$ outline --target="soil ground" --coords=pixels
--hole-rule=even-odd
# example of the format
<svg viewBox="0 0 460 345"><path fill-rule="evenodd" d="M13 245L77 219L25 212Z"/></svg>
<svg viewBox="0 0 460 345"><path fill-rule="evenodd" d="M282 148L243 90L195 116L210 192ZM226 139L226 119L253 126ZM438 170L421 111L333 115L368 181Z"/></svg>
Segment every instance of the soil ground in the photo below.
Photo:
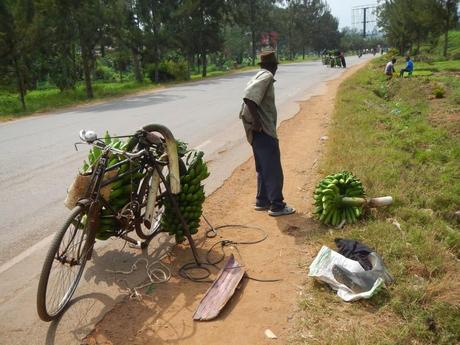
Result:
<svg viewBox="0 0 460 345"><path fill-rule="evenodd" d="M193 259L187 246L176 246L171 255L162 261L172 268L172 277L168 283L156 285L152 294L143 296L141 300L128 298L109 312L85 340L86 344L120 345L125 344L249 344L256 345L274 342L263 334L268 328L278 337L276 343L288 344L292 339L297 320L298 302L307 275L308 265L316 254L316 250L305 241L308 234L317 231L321 226L311 217L311 194L317 179L316 167L322 151L322 136L327 135L327 130L334 108L334 100L337 89L341 82L363 65L348 69L339 79L328 82L326 93L301 103L300 111L296 116L282 123L278 131L285 179L284 194L286 201L298 211L293 215L275 218L253 210L256 177L254 163L252 158L236 169L229 179L204 202L205 217L215 226L227 224L241 224L261 228L269 235L265 241L251 245L226 246L224 250L226 255L233 253L250 277L268 280L282 280L274 282L261 282L245 278L236 292L216 320L205 322L194 322L191 317L210 284L192 282L179 277L178 268ZM220 239L230 239L236 241L248 241L260 239L261 233L253 229L229 228L220 230L215 238L205 238L205 224L203 224L197 237L200 257L204 258L208 250ZM220 244L211 250L211 258L215 259L222 253ZM217 274L218 270L213 270L212 279Z"/></svg>

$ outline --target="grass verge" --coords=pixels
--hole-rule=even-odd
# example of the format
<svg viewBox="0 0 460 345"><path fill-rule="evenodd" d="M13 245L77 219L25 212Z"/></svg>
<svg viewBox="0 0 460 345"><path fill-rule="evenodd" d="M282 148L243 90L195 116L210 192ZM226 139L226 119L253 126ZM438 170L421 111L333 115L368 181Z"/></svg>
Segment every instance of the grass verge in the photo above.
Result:
<svg viewBox="0 0 460 345"><path fill-rule="evenodd" d="M343 83L338 92L335 114L326 153L320 168L320 174L324 175L343 170L350 170L362 180L369 196L393 195L395 202L393 206L371 213L366 220L342 230L324 229L308 236L308 243L318 249L324 244L334 248L333 239L337 237L356 239L365 243L382 255L387 266L396 279L395 284L371 299L352 303L342 302L329 288L310 279L305 287L301 303L300 324L295 339L299 344L460 344L460 231L455 212L460 209L460 115L460 82L455 73L449 71L450 65L437 64L437 69L431 77L398 78L388 81L382 74L386 59L381 57ZM435 98L438 87L445 90L441 98ZM394 223L400 223L400 230Z"/></svg>

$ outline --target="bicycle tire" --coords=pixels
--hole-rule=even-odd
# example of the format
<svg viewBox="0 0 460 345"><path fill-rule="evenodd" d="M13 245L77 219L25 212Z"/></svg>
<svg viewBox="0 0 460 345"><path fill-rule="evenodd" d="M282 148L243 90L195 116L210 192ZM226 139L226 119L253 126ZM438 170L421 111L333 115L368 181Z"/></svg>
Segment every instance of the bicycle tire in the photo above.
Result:
<svg viewBox="0 0 460 345"><path fill-rule="evenodd" d="M86 264L88 257L88 251L93 247L87 242L91 240L85 225L81 228L83 217L88 213L87 209L82 206L76 206L63 225L56 234L47 253L42 269L38 286L37 297L37 311L40 318L44 321L51 321L58 318L65 310L77 287ZM63 296L60 300L55 308L51 309L47 302L48 294L47 294L53 267L53 263L59 262L57 268L62 268L67 264L55 259L60 249L65 236L73 224L75 231L71 236L69 243L64 245L64 261L67 260L66 254L75 254L75 248L77 251L77 263L73 266L79 266L74 277L69 283L67 288L62 290ZM79 241L75 243L78 247L70 247L74 240ZM74 253L66 253L70 249ZM72 268L72 262L67 266ZM74 224L78 218L78 224ZM64 276L58 276L61 278L67 278Z"/></svg>

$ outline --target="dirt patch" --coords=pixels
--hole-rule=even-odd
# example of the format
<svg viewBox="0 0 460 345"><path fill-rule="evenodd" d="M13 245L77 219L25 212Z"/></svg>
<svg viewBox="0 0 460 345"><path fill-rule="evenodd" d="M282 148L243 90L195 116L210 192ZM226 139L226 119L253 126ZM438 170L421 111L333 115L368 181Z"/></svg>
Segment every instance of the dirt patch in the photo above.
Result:
<svg viewBox="0 0 460 345"><path fill-rule="evenodd" d="M199 302L209 285L181 279L177 274L179 266L193 259L187 247L176 245L172 257L164 262L172 267L173 276L168 283L157 286L151 296L144 296L143 301L126 300L114 308L85 340L87 344L221 344L265 344L274 341L265 337L264 331L269 328L278 338L278 343L286 343L290 341L299 310L298 300L306 279L307 265L317 252L304 241L312 232L325 231L311 216L311 196L314 185L317 180L316 167L322 148L320 137L325 135L334 107L335 94L340 83L360 67L349 68L339 79L328 83L327 93L301 103L301 109L296 116L282 123L279 129L283 168L285 177L284 194L287 202L298 210L295 215L277 218L270 217L264 212L253 211L252 206L254 201L256 174L252 158L238 168L224 184L206 200L204 209L207 217L213 225L240 224L255 226L264 230L269 235L265 241L252 245L227 246L223 249L226 255L233 253L239 262L244 265L249 276L260 279L283 279L276 282L262 282L245 279L233 297L216 320L209 322L193 322L192 316ZM255 239L261 234L249 229L222 229L216 238L205 240L203 226L198 236L200 257L204 257L213 244L222 238L240 241ZM221 246L216 246L210 254L216 259L222 252Z"/></svg>
<svg viewBox="0 0 460 345"><path fill-rule="evenodd" d="M451 104L445 99L432 99L430 105L429 121L433 126L445 129L453 135L460 135L460 106Z"/></svg>

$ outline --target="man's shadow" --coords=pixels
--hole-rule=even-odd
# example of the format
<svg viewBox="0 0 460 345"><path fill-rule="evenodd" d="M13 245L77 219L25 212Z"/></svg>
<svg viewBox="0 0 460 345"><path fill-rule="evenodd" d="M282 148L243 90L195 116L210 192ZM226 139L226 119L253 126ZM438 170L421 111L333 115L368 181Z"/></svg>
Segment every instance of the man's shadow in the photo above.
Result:
<svg viewBox="0 0 460 345"><path fill-rule="evenodd" d="M276 217L277 226L282 233L288 235L293 236L297 245L303 245L308 239L324 233L327 231L327 228L322 225L316 220L311 216L300 212L295 213L290 215Z"/></svg>

